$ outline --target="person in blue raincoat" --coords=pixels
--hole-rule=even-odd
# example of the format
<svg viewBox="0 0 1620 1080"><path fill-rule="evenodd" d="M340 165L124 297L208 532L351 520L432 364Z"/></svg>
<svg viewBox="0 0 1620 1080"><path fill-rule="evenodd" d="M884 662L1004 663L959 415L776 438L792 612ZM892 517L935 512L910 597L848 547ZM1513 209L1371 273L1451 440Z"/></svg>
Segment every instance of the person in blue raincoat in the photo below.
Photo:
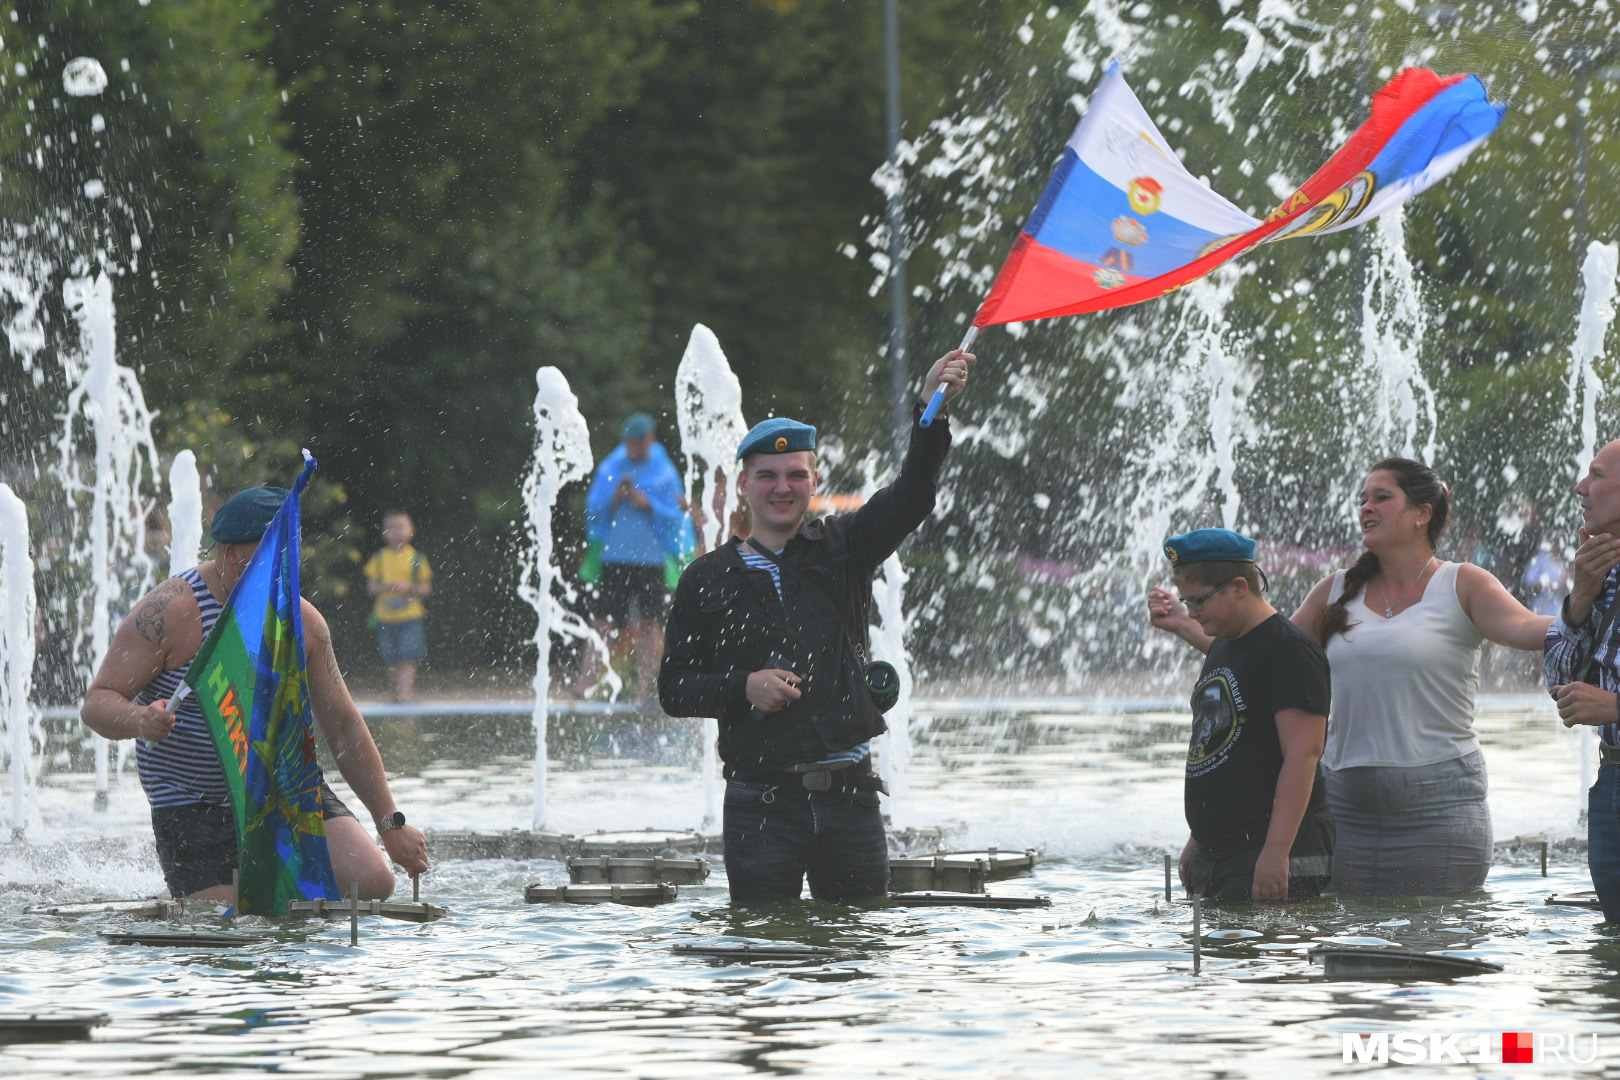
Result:
<svg viewBox="0 0 1620 1080"><path fill-rule="evenodd" d="M621 442L598 464L585 502L587 550L579 575L587 587L591 621L617 658L629 649L640 696L652 695L662 651L663 623L673 586L695 546L695 530L687 509L682 480L663 445L656 440L655 422L646 413L630 415L621 429ZM578 685L582 694L588 692L600 677L594 650L587 650Z"/></svg>

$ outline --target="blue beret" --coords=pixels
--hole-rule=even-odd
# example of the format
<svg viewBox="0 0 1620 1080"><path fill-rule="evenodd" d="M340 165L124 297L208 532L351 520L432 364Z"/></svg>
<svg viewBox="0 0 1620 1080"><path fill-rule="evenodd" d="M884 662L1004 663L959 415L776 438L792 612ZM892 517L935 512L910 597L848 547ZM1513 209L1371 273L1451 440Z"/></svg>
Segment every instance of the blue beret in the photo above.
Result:
<svg viewBox="0 0 1620 1080"><path fill-rule="evenodd" d="M1167 538L1164 548L1167 558L1175 565L1197 562L1220 561L1233 561L1254 562L1257 551L1257 541L1231 530L1222 528L1206 528Z"/></svg>
<svg viewBox="0 0 1620 1080"><path fill-rule="evenodd" d="M761 422L751 429L739 445L737 456L739 460L752 453L763 453L772 454L814 450L816 446L816 428L788 418L778 417Z"/></svg>
<svg viewBox="0 0 1620 1080"><path fill-rule="evenodd" d="M655 423L652 417L645 413L639 412L630 416L625 422L621 430L621 439L628 441L638 440L652 434L655 429Z"/></svg>
<svg viewBox="0 0 1620 1080"><path fill-rule="evenodd" d="M212 519L210 533L215 543L251 543L261 540L267 527L290 493L287 489L271 486L264 486L245 490L234 495L221 506Z"/></svg>

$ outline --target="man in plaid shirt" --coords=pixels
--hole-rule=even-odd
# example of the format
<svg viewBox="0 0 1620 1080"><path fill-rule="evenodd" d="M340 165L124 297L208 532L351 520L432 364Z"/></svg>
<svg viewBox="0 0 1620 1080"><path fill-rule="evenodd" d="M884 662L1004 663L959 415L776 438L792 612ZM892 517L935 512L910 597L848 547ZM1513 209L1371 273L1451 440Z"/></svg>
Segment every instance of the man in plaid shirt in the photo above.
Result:
<svg viewBox="0 0 1620 1080"><path fill-rule="evenodd" d="M1601 448L1575 490L1581 501L1583 521L1570 592L1547 634L1543 664L1546 683L1565 726L1587 725L1601 728L1601 769L1588 797L1588 863L1607 923L1620 923L1620 693L1620 619L1614 618L1620 583L1620 440Z"/></svg>

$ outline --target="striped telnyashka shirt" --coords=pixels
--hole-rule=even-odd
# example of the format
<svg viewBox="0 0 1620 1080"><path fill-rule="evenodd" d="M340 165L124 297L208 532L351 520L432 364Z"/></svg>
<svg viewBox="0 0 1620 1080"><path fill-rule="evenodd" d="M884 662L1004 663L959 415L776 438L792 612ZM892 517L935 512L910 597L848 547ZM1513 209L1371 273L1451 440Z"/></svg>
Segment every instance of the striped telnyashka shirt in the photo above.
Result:
<svg viewBox="0 0 1620 1080"><path fill-rule="evenodd" d="M177 712L177 722L167 738L157 743L137 739L137 762L140 781L152 807L166 807L204 803L229 806L229 794L219 758L195 696L188 696ZM224 606L208 588L196 567L177 575L193 590L201 615L202 636L205 640ZM134 699L138 704L147 704L160 699L169 701L181 684L189 664L160 673Z"/></svg>

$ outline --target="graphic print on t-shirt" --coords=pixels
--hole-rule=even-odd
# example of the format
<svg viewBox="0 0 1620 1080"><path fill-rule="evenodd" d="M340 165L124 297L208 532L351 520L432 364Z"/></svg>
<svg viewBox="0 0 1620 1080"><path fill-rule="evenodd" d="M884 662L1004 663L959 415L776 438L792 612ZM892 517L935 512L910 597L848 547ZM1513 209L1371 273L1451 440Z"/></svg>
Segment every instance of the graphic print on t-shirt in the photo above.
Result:
<svg viewBox="0 0 1620 1080"><path fill-rule="evenodd" d="M1192 699L1194 716L1192 737L1189 744L1187 770L1189 776L1200 776L1220 766L1228 757L1232 746L1242 733L1243 700L1234 675L1230 668L1222 667L1209 672L1195 688Z"/></svg>

